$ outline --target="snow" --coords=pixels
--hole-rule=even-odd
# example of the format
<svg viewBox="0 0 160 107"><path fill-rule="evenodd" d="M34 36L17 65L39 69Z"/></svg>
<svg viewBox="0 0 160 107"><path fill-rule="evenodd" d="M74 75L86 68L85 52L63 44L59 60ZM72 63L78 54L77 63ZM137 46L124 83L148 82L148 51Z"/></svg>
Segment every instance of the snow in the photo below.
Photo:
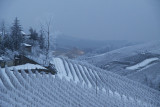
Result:
<svg viewBox="0 0 160 107"><path fill-rule="evenodd" d="M157 85L158 82L160 85L160 80L157 80L157 78L160 78L160 62L156 62L158 63L153 63L149 65L148 65L145 67L139 70L138 70L135 72L129 75L127 75L127 79L128 78L135 81L139 82L148 86L157 90L160 90L160 86L159 88Z"/></svg>
<svg viewBox="0 0 160 107"><path fill-rule="evenodd" d="M148 59L147 59L135 65L128 67L126 67L126 69L131 70L136 70L140 68L142 68L155 61L159 60L159 58L150 58Z"/></svg>
<svg viewBox="0 0 160 107"><path fill-rule="evenodd" d="M2 56L1 58L0 56L0 61L1 59L6 61L9 60L10 60L10 58L6 56Z"/></svg>
<svg viewBox="0 0 160 107"><path fill-rule="evenodd" d="M80 81L79 80L76 74L76 71L74 69L72 64L70 64L71 68L72 69L75 80L76 83Z"/></svg>
<svg viewBox="0 0 160 107"><path fill-rule="evenodd" d="M25 35L27 34L23 31L20 32L24 35Z"/></svg>
<svg viewBox="0 0 160 107"><path fill-rule="evenodd" d="M76 83L80 82L80 78L82 79L81 81L84 81L85 84L87 84L87 86L91 88L92 87L91 80L92 82L92 77L90 77L90 81L89 78L90 75L87 73L92 71L87 71L86 67L81 66L83 65L75 64L76 65L74 69L74 65L73 67L74 64L66 60L60 59L62 58L54 58L52 62L51 63L55 64L56 70L57 68L58 73L57 75L62 79L63 77L67 79L65 80L69 80L68 81L72 80ZM97 76L97 74L94 75ZM68 76L67 74L68 71ZM64 64L63 62L64 61Z"/></svg>
<svg viewBox="0 0 160 107"><path fill-rule="evenodd" d="M146 43L130 46L125 47L118 49L108 52L102 54L98 54L94 56L85 58L84 60L96 66L101 67L104 65L108 64L110 62L123 59L124 58L129 57L135 55L137 55L137 53L143 53L143 54L147 52L148 53L153 53L160 54L160 42L158 39L157 41L153 41L148 43Z"/></svg>
<svg viewBox="0 0 160 107"><path fill-rule="evenodd" d="M23 45L28 47L32 46L32 45L24 43L23 44Z"/></svg>
<svg viewBox="0 0 160 107"><path fill-rule="evenodd" d="M87 64L77 62L62 58L56 58L50 63L54 64L58 72L54 78L48 74L30 73L29 75L23 71L20 73L14 70L16 72L9 72L14 67L8 67L8 70L3 70L0 73L0 84L5 83L5 87L6 86L12 85L12 90L10 90L6 87L5 91L0 86L0 96L4 95L0 98L0 106L5 106L1 102L3 101L7 104L9 104L13 106L16 105L19 107L23 106L19 104L22 104L28 106L33 106L42 107L40 106L49 107L68 107L72 106L77 107L79 106L84 107L105 107L106 105L109 107L143 107L143 104L145 104L145 107L157 107L160 105L159 98L160 93L147 87L142 86L142 85L124 78L115 74L110 73ZM31 64L26 64L24 65L14 66L15 69L21 69L21 68L25 69L26 67L30 68L41 68L41 65ZM95 77L97 77L98 83L97 92L95 87L89 87L91 81L96 83ZM83 87L82 83L76 83L75 81L79 80L79 76L86 82ZM67 71L66 73L67 68L70 73L67 77ZM109 79L102 79L107 78L107 75ZM76 73L80 71L82 73ZM73 76L76 78L73 80ZM71 81L67 81L67 79L70 80ZM89 84L86 83L89 82Z"/></svg>
<svg viewBox="0 0 160 107"><path fill-rule="evenodd" d="M46 69L46 68L41 66L37 64L33 64L27 63L27 64L15 66L8 67L9 70L14 70L14 68L18 70L27 69ZM2 71L6 70L4 69L6 68L2 68Z"/></svg>
<svg viewBox="0 0 160 107"><path fill-rule="evenodd" d="M1 71L0 75L5 77L6 82L5 80L5 82L9 84L9 86L13 87L13 86L10 80L5 71L5 69L3 70L4 69L0 69L0 73Z"/></svg>
<svg viewBox="0 0 160 107"><path fill-rule="evenodd" d="M85 73L85 71L84 71L82 66L80 65L79 64L80 72L81 70L83 77L84 75L84 80L86 80L86 85L87 83L90 88L92 86Z"/></svg>
<svg viewBox="0 0 160 107"><path fill-rule="evenodd" d="M3 61L3 59L4 58L0 57L0 61Z"/></svg>
<svg viewBox="0 0 160 107"><path fill-rule="evenodd" d="M51 63L54 63L57 71L58 71L58 76L62 79L63 77L67 78L65 79L69 81L73 78L69 76L67 76L63 63L61 59L57 58L53 59L53 62Z"/></svg>

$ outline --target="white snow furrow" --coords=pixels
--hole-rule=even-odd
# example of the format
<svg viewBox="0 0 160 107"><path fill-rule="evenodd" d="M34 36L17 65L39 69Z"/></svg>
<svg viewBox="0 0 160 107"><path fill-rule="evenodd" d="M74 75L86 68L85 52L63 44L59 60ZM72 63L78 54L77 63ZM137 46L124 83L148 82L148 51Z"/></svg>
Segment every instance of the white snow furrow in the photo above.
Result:
<svg viewBox="0 0 160 107"><path fill-rule="evenodd" d="M52 74L38 73L39 72L33 73L29 68L27 74L23 69L20 74L17 70L12 71L8 68L5 74L1 69L0 76L0 106L4 107L7 106L15 106L19 107L23 106L25 107L29 106L36 107L106 107L104 106L111 107L160 107L159 97L160 93L156 91L156 92L147 87L144 87L137 83L106 71L97 68L92 66L85 63L80 63L61 58L55 58L53 63L57 71L56 77L51 75ZM93 86L97 83L96 88ZM9 78L9 83L8 81L6 78Z"/></svg>
<svg viewBox="0 0 160 107"><path fill-rule="evenodd" d="M73 73L75 77L75 81L76 83L79 82L80 82L80 81L76 72L76 71L73 66L71 62L70 64L70 67L73 72Z"/></svg>
<svg viewBox="0 0 160 107"><path fill-rule="evenodd" d="M68 77L73 80L73 77L69 67L67 62L65 61L64 60L65 66L65 68L68 72Z"/></svg>
<svg viewBox="0 0 160 107"><path fill-rule="evenodd" d="M93 87L94 87L97 85L95 84L96 82L92 80L92 77L90 77L89 72L86 67L83 66L83 69L86 76Z"/></svg>
<svg viewBox="0 0 160 107"><path fill-rule="evenodd" d="M92 86L88 78L87 77L83 68L80 64L79 67L83 75L87 82L87 84L90 88Z"/></svg>
<svg viewBox="0 0 160 107"><path fill-rule="evenodd" d="M61 59L57 58L55 59L54 60L55 66L58 72L58 76L62 79L62 77L66 77L67 80L70 80L71 77L68 76L67 78L67 76L65 68L63 63Z"/></svg>
<svg viewBox="0 0 160 107"><path fill-rule="evenodd" d="M137 64L132 66L126 67L126 69L131 70L136 70L140 68L144 67L151 63L151 62L159 60L159 58L151 58L147 59Z"/></svg>
<svg viewBox="0 0 160 107"><path fill-rule="evenodd" d="M11 82L9 78L5 72L4 68L2 71L0 68L0 77L3 82L3 84L4 84L6 88L12 89L14 87Z"/></svg>
<svg viewBox="0 0 160 107"><path fill-rule="evenodd" d="M81 75L79 69L78 69L76 64L73 64L73 66L75 70L76 74L79 79L80 82L82 82L82 80L83 80Z"/></svg>

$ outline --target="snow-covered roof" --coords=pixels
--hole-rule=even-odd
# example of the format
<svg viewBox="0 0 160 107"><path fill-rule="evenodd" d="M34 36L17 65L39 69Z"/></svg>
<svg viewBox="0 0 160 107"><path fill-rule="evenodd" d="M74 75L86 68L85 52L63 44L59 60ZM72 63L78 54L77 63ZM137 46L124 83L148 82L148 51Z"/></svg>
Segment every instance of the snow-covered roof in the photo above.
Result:
<svg viewBox="0 0 160 107"><path fill-rule="evenodd" d="M2 59L4 58L0 57L0 61L4 60Z"/></svg>
<svg viewBox="0 0 160 107"><path fill-rule="evenodd" d="M33 64L27 63L28 64L14 66L8 67L9 70L13 70L14 68L18 70L22 70L23 68L23 70L27 69L31 69L29 70L34 69L44 69L45 71L46 68L37 64ZM5 68L2 68L2 70L5 70Z"/></svg>
<svg viewBox="0 0 160 107"><path fill-rule="evenodd" d="M20 32L24 35L25 35L27 34L23 31Z"/></svg>
<svg viewBox="0 0 160 107"><path fill-rule="evenodd" d="M0 59L0 61L5 61L12 60L10 58L5 56L1 56Z"/></svg>
<svg viewBox="0 0 160 107"><path fill-rule="evenodd" d="M25 43L23 43L23 45L28 47L32 46L32 45Z"/></svg>

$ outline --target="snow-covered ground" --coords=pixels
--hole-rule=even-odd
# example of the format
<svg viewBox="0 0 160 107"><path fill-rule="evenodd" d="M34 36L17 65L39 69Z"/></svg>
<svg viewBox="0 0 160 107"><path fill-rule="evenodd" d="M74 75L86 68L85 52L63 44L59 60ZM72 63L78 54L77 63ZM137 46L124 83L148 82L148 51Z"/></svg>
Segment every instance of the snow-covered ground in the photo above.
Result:
<svg viewBox="0 0 160 107"><path fill-rule="evenodd" d="M106 72L100 69L86 63L79 62L66 59L62 58L55 58L53 62L58 70L58 75L54 76L50 74L41 74L37 72L34 74L31 72L28 74L22 70L20 74L16 69L12 72L7 68L4 70L0 70L0 106L5 107L25 107L29 106L34 107L107 107L160 107L160 92L153 90L138 83L131 81L128 79L117 75L110 72ZM91 85L91 87L88 86Z"/></svg>
<svg viewBox="0 0 160 107"><path fill-rule="evenodd" d="M88 62L97 66L101 67L101 66L110 62L120 60L126 57L132 56L137 54L140 53L153 53L160 54L160 41L151 41L153 42L145 43L143 44L130 46L118 49L113 51L107 52L103 54L97 55L91 57L85 58L87 62Z"/></svg>
<svg viewBox="0 0 160 107"><path fill-rule="evenodd" d="M126 69L131 70L136 70L142 68L155 61L158 61L160 59L158 58L150 58L148 59L147 59L137 64L132 66L126 67Z"/></svg>
<svg viewBox="0 0 160 107"><path fill-rule="evenodd" d="M107 91L113 94L113 89L117 94L118 95L123 95L127 96L127 93L131 91L130 89L132 89L132 95L128 97L131 97L131 99L134 99L135 96L141 96L141 92L137 91L139 90L147 90L149 89L151 93L153 90L146 87L142 85L142 87L141 88L141 84L130 81L130 80L117 75L110 72L107 72L97 68L89 64L75 61L73 61L63 58L55 58L53 62L51 63L54 63L57 70L58 71L57 76L63 79L64 78L69 81L72 81L76 83L77 85L80 81L81 84L86 85L90 88L95 88L103 90L103 92L105 92ZM147 95L145 98L147 98L148 95L147 94L146 91L144 91L145 95ZM157 96L159 92L156 91L157 95L155 96ZM127 90L125 93L124 90ZM159 96L158 100L160 98ZM98 83L97 85L95 84ZM118 86L121 85L120 87ZM156 99L157 101L157 98Z"/></svg>
<svg viewBox="0 0 160 107"><path fill-rule="evenodd" d="M44 69L45 71L46 68L42 66L37 64L33 64L27 63L28 64L14 66L8 67L9 70L15 70L13 69L22 70L26 70L31 69L29 70L36 69ZM2 68L2 70L5 70L5 68Z"/></svg>
<svg viewBox="0 0 160 107"><path fill-rule="evenodd" d="M138 71L129 75L127 75L127 79L128 78L141 83L146 85L157 90L160 90L160 62L156 62L158 63L155 63L148 65L142 69L138 70L136 70Z"/></svg>
<svg viewBox="0 0 160 107"><path fill-rule="evenodd" d="M90 57L86 57L84 61L85 61L96 66L105 70L107 70L106 72L110 71L117 74L124 76L133 80L135 80L141 83L153 88L157 90L160 90L160 88L159 89L156 87L160 87L160 86L160 85L155 87L155 85L159 84L159 81L158 84L154 78L159 78L152 75L152 72L156 72L157 75L160 75L160 71L157 69L153 67L155 63L156 65L159 63L160 55L160 41L152 41L152 42L136 45L126 47L112 51L104 53L105 54L100 54ZM144 82L147 77L148 80L153 82L151 83ZM143 78L140 77L141 74ZM143 76L145 74L146 77ZM148 73L145 72L148 71ZM140 81L139 79L140 78ZM150 85L151 84L153 85Z"/></svg>

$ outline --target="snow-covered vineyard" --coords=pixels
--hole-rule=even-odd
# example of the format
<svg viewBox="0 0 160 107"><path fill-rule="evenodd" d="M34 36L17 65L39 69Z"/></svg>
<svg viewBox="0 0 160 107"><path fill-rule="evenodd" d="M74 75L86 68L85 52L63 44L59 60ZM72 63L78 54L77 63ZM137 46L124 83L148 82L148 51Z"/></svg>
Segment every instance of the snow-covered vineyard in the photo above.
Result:
<svg viewBox="0 0 160 107"><path fill-rule="evenodd" d="M30 69L28 74L23 69L20 74L15 68L12 72L7 68L4 70L0 70L0 106L5 107L15 107L13 106L20 107L24 106L33 107L74 107L160 107L160 94L159 92L135 82L112 73L104 71L88 64L80 62L70 60L62 58L55 58L52 62L55 66L58 72L55 76L50 74L40 73L33 73Z"/></svg>

